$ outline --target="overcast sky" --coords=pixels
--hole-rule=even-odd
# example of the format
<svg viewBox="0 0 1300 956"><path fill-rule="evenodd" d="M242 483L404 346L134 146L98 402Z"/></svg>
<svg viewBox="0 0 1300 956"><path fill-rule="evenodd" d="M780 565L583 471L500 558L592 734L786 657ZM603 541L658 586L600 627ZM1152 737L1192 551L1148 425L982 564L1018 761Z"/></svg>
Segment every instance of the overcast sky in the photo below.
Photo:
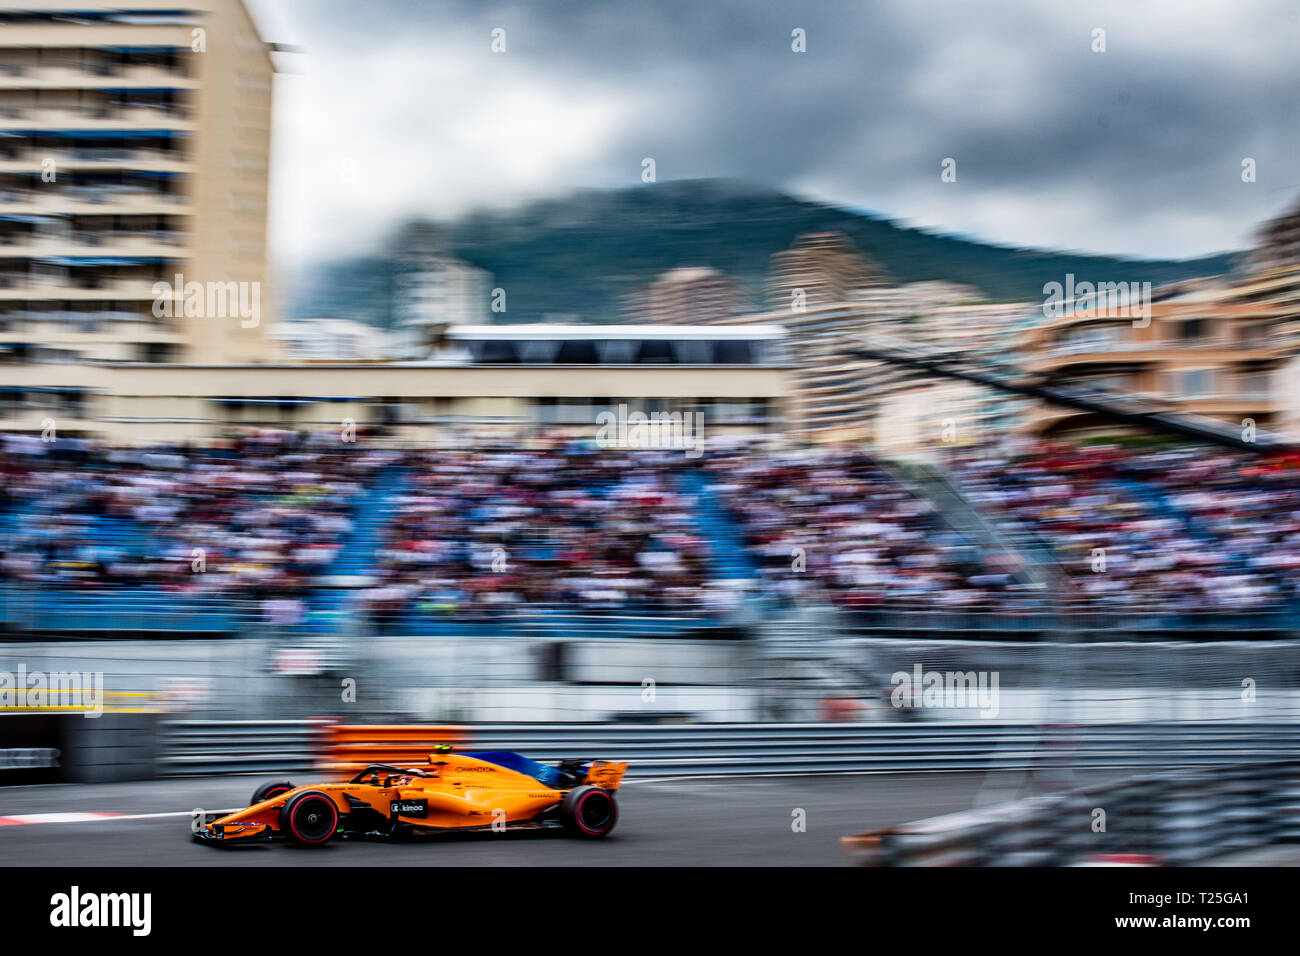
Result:
<svg viewBox="0 0 1300 956"><path fill-rule="evenodd" d="M305 53L277 56L271 223L273 256L286 265L373 249L398 219L416 213L442 217L583 187L640 185L642 158L654 157L659 179L733 176L927 227L1007 243L1158 257L1183 257L1242 247L1261 222L1300 197L1300 0L1121 0L1075 4L1064 0L819 0L815 4L753 0L525 0L248 0L268 40L303 45ZM1240 165L1247 156L1257 161L1257 182L1243 184ZM956 159L957 182L941 182L941 161ZM806 53L791 51L793 29L806 31ZM506 52L491 52L493 29L505 30ZM1092 52L1097 28L1105 30L1106 53Z"/></svg>

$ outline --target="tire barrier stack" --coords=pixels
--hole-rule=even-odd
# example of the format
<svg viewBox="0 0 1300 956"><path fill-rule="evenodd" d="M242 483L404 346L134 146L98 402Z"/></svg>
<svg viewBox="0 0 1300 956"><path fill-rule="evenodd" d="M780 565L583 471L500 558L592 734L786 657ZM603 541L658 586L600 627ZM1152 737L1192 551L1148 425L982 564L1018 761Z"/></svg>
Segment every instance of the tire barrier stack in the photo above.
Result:
<svg viewBox="0 0 1300 956"><path fill-rule="evenodd" d="M842 851L851 862L866 866L993 866L1192 865L1226 853L1283 843L1300 842L1300 762L1290 761L1174 771L1059 793L1047 794L992 807L952 814L842 838Z"/></svg>
<svg viewBox="0 0 1300 956"><path fill-rule="evenodd" d="M325 769L335 764L354 765L380 755L423 763L433 746L449 742L482 750L511 749L545 762L568 758L607 757L630 761L629 777L818 772L876 772L1135 769L1151 771L1182 767L1214 767L1244 761L1300 759L1294 724L1201 723L1056 725L949 723L542 724L490 724L441 726L337 725L329 720L249 721L174 720L164 725L160 772L166 775Z"/></svg>

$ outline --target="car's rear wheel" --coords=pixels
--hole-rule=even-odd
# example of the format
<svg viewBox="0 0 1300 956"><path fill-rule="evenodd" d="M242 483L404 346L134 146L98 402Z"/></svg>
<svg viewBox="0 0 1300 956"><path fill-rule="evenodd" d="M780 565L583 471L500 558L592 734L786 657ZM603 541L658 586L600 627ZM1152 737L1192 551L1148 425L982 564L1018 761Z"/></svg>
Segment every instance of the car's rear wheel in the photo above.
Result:
<svg viewBox="0 0 1300 956"><path fill-rule="evenodd" d="M301 846L320 846L328 842L339 826L339 811L333 800L320 791L305 791L289 800L280 810L280 831L287 838Z"/></svg>
<svg viewBox="0 0 1300 956"><path fill-rule="evenodd" d="M585 785L571 790L564 798L561 804L561 817L569 831L575 835L587 838L602 838L612 831L618 820L618 808L612 794L598 787Z"/></svg>
<svg viewBox="0 0 1300 956"><path fill-rule="evenodd" d="M273 782L264 784L254 791L250 805L256 804L291 791L294 787L292 783L285 781L283 782Z"/></svg>

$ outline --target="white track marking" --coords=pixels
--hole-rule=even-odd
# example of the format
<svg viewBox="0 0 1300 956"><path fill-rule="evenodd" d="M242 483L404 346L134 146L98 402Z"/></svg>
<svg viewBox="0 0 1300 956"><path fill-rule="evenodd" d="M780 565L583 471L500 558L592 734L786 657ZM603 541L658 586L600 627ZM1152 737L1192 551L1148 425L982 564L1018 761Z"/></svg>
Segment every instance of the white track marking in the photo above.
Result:
<svg viewBox="0 0 1300 956"><path fill-rule="evenodd" d="M0 827L19 825L46 824L60 824L111 821L123 821L177 817L193 817L193 811L169 811L151 813L131 814L108 812L60 812L24 814L0 816ZM228 815L236 810L204 810L209 814Z"/></svg>
<svg viewBox="0 0 1300 956"><path fill-rule="evenodd" d="M74 823L89 822L120 817L115 813L75 812L54 812L52 813L25 814L0 817L0 826L22 825L46 823Z"/></svg>

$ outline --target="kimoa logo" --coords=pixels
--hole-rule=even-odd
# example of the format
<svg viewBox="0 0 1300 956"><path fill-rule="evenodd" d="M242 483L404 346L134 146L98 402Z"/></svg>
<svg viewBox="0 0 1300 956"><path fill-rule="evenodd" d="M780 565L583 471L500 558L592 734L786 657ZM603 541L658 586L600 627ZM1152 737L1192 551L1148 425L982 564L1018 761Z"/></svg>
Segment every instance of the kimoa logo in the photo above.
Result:
<svg viewBox="0 0 1300 956"><path fill-rule="evenodd" d="M90 893L82 894L78 886L73 885L68 893L58 893L51 896L51 926L68 928L87 927L132 927L134 936L149 936L151 929L151 893Z"/></svg>

